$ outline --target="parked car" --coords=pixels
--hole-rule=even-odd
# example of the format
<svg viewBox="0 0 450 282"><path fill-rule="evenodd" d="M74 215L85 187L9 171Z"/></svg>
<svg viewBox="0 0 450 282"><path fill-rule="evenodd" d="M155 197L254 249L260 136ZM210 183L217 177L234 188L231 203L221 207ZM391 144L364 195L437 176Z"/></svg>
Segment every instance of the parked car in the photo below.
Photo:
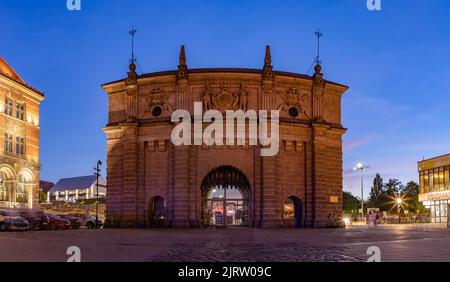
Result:
<svg viewBox="0 0 450 282"><path fill-rule="evenodd" d="M94 217L88 213L84 212L81 212L77 213L68 213L68 215L79 218L81 221L81 225L86 227L89 229L98 228L102 226L103 226L103 222L100 218L98 221L96 227L95 221L95 217Z"/></svg>
<svg viewBox="0 0 450 282"><path fill-rule="evenodd" d="M28 221L30 225L30 230L47 230L50 228L49 223L49 219L44 212L43 212L21 211L23 212L18 212L18 215Z"/></svg>
<svg viewBox="0 0 450 282"><path fill-rule="evenodd" d="M0 231L9 231L7 230L15 231L28 230L29 228L29 224L27 220L14 214L15 213L4 211L0 211Z"/></svg>
<svg viewBox="0 0 450 282"><path fill-rule="evenodd" d="M59 214L58 216L62 218L70 221L70 228L73 229L79 229L81 225L81 219L77 217L71 216L67 214Z"/></svg>
<svg viewBox="0 0 450 282"><path fill-rule="evenodd" d="M46 213L46 215L49 219L50 230L51 229L56 230L54 229L65 230L70 229L70 227L71 225L69 220L65 219L53 214Z"/></svg>

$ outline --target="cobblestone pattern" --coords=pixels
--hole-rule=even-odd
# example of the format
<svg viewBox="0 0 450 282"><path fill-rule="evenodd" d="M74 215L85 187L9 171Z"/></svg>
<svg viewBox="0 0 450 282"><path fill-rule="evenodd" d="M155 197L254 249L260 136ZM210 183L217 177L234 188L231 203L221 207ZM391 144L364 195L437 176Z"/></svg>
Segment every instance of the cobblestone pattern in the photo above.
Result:
<svg viewBox="0 0 450 282"><path fill-rule="evenodd" d="M176 244L161 253L147 258L146 261L153 262L203 262L207 261L220 262L358 262L363 260L345 255L345 248L335 248L326 250L302 246L295 242L287 242L279 244L253 243L230 243L212 242L204 244Z"/></svg>

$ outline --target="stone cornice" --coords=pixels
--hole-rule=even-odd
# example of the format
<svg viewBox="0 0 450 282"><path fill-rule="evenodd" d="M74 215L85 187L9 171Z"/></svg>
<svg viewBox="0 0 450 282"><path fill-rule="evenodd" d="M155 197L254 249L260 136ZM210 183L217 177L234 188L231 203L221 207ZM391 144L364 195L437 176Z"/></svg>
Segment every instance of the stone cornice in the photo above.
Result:
<svg viewBox="0 0 450 282"><path fill-rule="evenodd" d="M3 83L8 86L25 95L29 97L34 99L38 104L45 99L44 95L36 90L35 90L28 86L26 86L20 83L10 79L0 74L0 84Z"/></svg>

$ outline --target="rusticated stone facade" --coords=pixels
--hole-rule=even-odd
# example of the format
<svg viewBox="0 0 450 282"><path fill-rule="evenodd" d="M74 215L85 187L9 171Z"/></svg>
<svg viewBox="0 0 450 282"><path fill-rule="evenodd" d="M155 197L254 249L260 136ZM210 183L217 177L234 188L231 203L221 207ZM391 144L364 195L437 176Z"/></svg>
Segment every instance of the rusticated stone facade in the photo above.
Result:
<svg viewBox="0 0 450 282"><path fill-rule="evenodd" d="M341 97L348 87L322 79L321 65L316 66L314 76L276 71L272 70L270 50L267 46L263 69L188 69L183 46L178 70L140 75L136 75L134 63L130 65L130 71L127 78L103 85L109 97L109 121L104 130L107 135L107 177L108 187L106 224L110 227L137 227L156 226L179 227L198 227L212 224L205 215L207 196L203 188L209 189L216 184L245 187L245 221L248 226L267 228L286 226L284 210L288 199L295 199L296 227L326 227L329 215L340 215L342 211L342 137L346 130L341 123ZM171 141L171 132L175 125L171 121L172 112L178 109L188 110L193 115L194 102L203 102L203 109L232 110L280 110L280 149L278 155L271 157L260 157L260 146L248 146L248 139L243 146L175 146Z"/></svg>

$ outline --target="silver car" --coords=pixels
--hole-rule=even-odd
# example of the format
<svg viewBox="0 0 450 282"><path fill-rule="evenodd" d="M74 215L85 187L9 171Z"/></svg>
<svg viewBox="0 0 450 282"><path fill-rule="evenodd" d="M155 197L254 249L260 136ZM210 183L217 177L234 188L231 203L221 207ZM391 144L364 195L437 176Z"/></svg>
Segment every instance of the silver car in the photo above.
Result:
<svg viewBox="0 0 450 282"><path fill-rule="evenodd" d="M15 214L11 212L4 211L0 211L0 231L19 231L28 230L29 228L29 222L23 218L18 216Z"/></svg>
<svg viewBox="0 0 450 282"><path fill-rule="evenodd" d="M89 229L99 228L102 227L104 222L100 219L99 218L96 226L95 221L95 217L94 217L88 213L84 212L73 212L66 214L73 217L79 218L81 222L81 225L84 226Z"/></svg>

